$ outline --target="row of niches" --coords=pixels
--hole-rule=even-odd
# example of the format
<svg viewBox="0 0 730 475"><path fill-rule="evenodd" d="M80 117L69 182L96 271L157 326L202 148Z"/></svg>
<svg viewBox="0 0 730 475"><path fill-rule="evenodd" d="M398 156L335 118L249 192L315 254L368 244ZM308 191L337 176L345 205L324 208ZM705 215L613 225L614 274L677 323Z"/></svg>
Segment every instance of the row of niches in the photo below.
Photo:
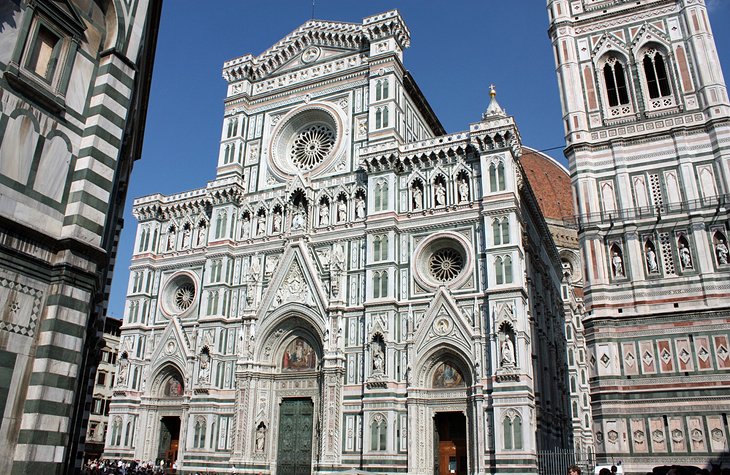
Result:
<svg viewBox="0 0 730 475"><path fill-rule="evenodd" d="M726 231L721 227L714 227L710 230L706 249L703 242L695 243L687 232L683 231L674 232L674 236L667 232L660 232L656 235L648 235L642 236L641 251L643 263L642 267L647 278L677 275L685 275L700 272L700 254L709 253L713 255L715 264L718 270L725 269L730 271L730 251L728 247ZM626 252L623 242L617 241L611 241L608 247L611 272L611 276L616 280L630 279L631 275L630 268L630 253Z"/></svg>
<svg viewBox="0 0 730 475"><path fill-rule="evenodd" d="M436 208L459 204L466 204L474 197L473 188L470 175L466 170L462 170L457 173L454 180L449 180L444 174L440 173L436 174L432 179L427 181L419 177L412 180L409 187L409 207L411 211L420 211L426 208Z"/></svg>

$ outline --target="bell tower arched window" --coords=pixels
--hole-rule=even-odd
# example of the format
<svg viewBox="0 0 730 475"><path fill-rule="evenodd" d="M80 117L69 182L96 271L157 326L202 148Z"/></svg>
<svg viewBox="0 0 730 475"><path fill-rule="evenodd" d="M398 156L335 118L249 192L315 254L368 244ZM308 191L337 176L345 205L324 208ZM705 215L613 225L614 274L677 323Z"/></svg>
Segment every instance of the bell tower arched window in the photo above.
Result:
<svg viewBox="0 0 730 475"><path fill-rule="evenodd" d="M629 104L629 99L627 83L625 71L623 64L615 57L611 57L606 62L603 68L603 72L608 102L610 107Z"/></svg>
<svg viewBox="0 0 730 475"><path fill-rule="evenodd" d="M643 66L646 79L649 96L652 99L671 95L671 91L665 62L663 54L652 48L646 51L643 58Z"/></svg>

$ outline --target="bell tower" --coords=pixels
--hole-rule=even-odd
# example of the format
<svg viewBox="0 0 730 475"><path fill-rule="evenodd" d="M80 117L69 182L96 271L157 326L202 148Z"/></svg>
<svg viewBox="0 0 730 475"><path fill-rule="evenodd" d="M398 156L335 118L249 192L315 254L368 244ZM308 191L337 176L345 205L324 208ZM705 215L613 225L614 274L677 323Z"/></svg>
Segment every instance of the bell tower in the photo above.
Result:
<svg viewBox="0 0 730 475"><path fill-rule="evenodd" d="M585 276L585 327L589 361L594 435L599 462L623 460L627 472L645 472L680 457L686 465L706 463L712 455L728 451L728 420L719 408L730 398L730 387L723 383L730 373L730 303L728 237L730 190L730 105L707 11L703 0L547 0L551 37L561 98L566 141L565 154L569 162Z"/></svg>

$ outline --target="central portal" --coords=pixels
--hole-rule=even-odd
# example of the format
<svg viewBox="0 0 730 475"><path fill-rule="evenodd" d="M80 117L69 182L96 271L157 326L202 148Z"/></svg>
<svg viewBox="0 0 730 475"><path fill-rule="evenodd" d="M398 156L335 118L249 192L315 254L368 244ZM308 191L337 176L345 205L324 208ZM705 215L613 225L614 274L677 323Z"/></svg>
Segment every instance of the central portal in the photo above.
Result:
<svg viewBox="0 0 730 475"><path fill-rule="evenodd" d="M313 403L310 398L304 399L284 399L280 406L280 415L278 441L277 468L277 475L310 475L311 471L313 424Z"/></svg>
<svg viewBox="0 0 730 475"><path fill-rule="evenodd" d="M181 422L180 417L171 417L162 417L160 427L160 439L158 451L158 459L164 459L170 466L177 458L178 454L179 438Z"/></svg>
<svg viewBox="0 0 730 475"><path fill-rule="evenodd" d="M462 475L467 473L466 425L466 418L462 412L441 412L435 414L434 421L434 431L435 475Z"/></svg>

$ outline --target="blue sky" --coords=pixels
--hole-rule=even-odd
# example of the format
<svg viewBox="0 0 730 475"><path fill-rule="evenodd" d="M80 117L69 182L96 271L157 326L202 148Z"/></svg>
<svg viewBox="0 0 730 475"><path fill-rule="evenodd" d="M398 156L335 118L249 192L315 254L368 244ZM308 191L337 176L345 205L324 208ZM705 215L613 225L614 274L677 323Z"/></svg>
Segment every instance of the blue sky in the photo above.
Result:
<svg viewBox="0 0 730 475"><path fill-rule="evenodd" d="M316 0L314 18L359 23L364 17L392 9L399 9L411 33L411 47L405 51L404 62L449 133L467 129L470 123L478 121L488 102L489 83L496 84L500 105L515 117L525 145L542 150L561 160L564 141L558 92L552 53L547 33L548 21L544 0L464 0L438 1L429 0L387 1ZM122 318L136 224L131 212L132 199L154 193L171 194L204 187L214 177L221 129L225 83L220 74L224 61L249 53L258 55L312 17L312 0L209 0L205 2L189 0L166 0L164 4L158 42L142 158L135 163L125 209L125 223L118 251L108 314ZM711 20L726 80L730 80L730 0L707 0Z"/></svg>

